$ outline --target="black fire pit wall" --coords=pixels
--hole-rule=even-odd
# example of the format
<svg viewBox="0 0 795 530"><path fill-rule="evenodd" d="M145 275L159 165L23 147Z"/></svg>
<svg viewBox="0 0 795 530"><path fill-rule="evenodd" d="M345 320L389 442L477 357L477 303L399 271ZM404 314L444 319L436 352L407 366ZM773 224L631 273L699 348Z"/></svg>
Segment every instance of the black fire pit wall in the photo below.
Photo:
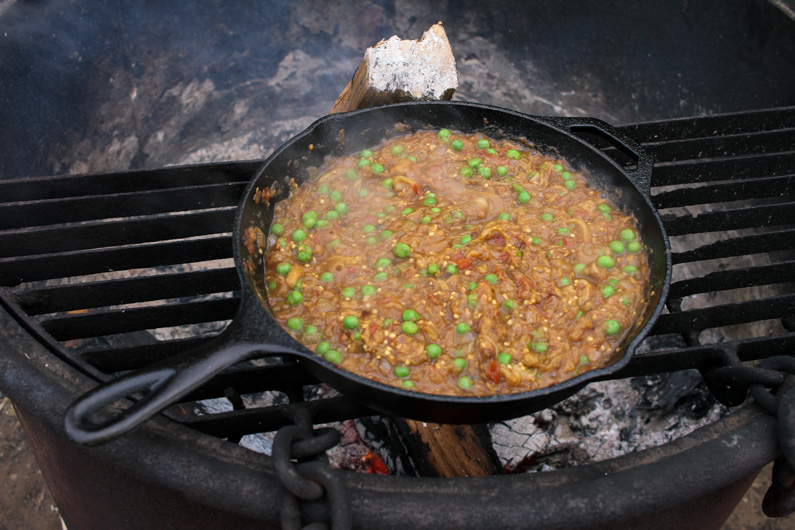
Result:
<svg viewBox="0 0 795 530"><path fill-rule="evenodd" d="M737 1L673 2L658 6L579 2L505 2L494 8L479 2L417 2L315 3L306 1L194 6L130 5L120 0L79 5L69 2L5 2L0 12L0 179L67 173L154 168L189 162L258 158L329 109L339 91L347 84L366 47L394 34L413 39L438 20L443 21L457 59L461 81L456 97L544 115L592 115L616 124L795 105L795 40L786 2ZM279 500L269 461L231 444L158 418L128 438L97 449L75 448L61 438L60 417L66 404L92 385L89 378L61 362L4 317L0 348L0 390L15 402L46 476L71 527L165 527L176 520L192 527L232 521L241 528L254 521L276 524ZM597 519L606 524L653 516L663 527L677 511L696 527L721 519L753 472L776 453L771 419L746 409L732 419L680 442L612 462L548 474L530 482L507 477L516 492L540 503L563 499L566 509L542 511L506 506L501 526L521 526L531 514L541 525L573 528ZM354 490L356 521L363 527L456 523L459 527L493 524L494 505L484 512L471 492L488 489L488 483L451 481L443 485L396 477L387 489L377 476L346 479ZM680 483L674 498L658 499L659 510L632 512L638 505L653 506L656 500L637 497ZM724 443L728 430L733 444L748 448L756 460ZM434 491L434 508L420 510L429 491ZM702 462L709 455L708 473L687 463Z"/></svg>

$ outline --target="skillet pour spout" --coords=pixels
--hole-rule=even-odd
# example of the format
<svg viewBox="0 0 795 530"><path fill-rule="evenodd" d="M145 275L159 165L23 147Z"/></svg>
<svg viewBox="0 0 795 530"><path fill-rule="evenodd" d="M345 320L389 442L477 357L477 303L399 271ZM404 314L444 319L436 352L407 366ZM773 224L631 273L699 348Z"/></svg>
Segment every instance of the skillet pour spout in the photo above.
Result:
<svg viewBox="0 0 795 530"><path fill-rule="evenodd" d="M606 378L625 367L663 309L671 277L670 245L660 218L650 200L652 160L638 144L606 123L592 118L537 117L495 107L465 102L411 102L324 116L275 151L250 182L239 205L234 228L234 256L243 291L240 309L232 324L219 337L208 344L96 387L71 405L64 418L67 435L75 441L86 444L103 442L128 432L168 406L175 403L228 366L247 359L269 355L289 355L297 358L315 376L344 394L380 412L396 416L438 423L487 423L528 414L547 407L577 392L590 381ZM486 396L453 396L428 394L385 385L336 367L295 340L273 318L266 294L265 272L260 251L251 252L243 237L252 227L268 235L275 203L287 197L290 183L303 184L327 156L343 156L377 143L386 136L414 131L443 128L469 133L481 132L493 138L509 138L533 144L536 148L554 151L576 168L586 169L595 186L614 194L613 203L636 218L649 255L648 305L633 330L614 351L612 363L551 386L525 392ZM133 404L110 410L109 405L138 392L144 396ZM624 167L605 153L619 150L632 164ZM261 200L263 189L275 192L267 201L253 200L256 193ZM599 148L582 138L586 136L599 138ZM102 422L93 418L104 415Z"/></svg>

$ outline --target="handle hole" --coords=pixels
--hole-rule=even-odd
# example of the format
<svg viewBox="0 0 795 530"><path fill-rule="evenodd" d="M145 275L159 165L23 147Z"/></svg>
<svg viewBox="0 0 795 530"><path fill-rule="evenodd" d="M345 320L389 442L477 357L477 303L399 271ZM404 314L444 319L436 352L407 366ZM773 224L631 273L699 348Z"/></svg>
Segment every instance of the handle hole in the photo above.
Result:
<svg viewBox="0 0 795 530"><path fill-rule="evenodd" d="M621 142L606 132L595 126L587 124L570 125L570 130L572 134L601 150L623 168L628 171L633 171L637 169L640 158L637 154Z"/></svg>

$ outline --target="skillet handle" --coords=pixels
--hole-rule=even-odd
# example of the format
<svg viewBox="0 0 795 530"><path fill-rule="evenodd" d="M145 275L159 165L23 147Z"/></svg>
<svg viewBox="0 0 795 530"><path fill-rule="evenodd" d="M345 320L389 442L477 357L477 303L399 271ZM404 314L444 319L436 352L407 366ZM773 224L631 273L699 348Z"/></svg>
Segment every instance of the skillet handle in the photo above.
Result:
<svg viewBox="0 0 795 530"><path fill-rule="evenodd" d="M239 362L266 354L285 353L285 350L249 339L239 323L242 319L235 319L220 336L206 344L143 369L102 384L83 395L70 405L65 414L64 425L67 436L76 443L89 445L109 441L132 430L200 386L223 369ZM109 406L126 397L141 392L145 393L141 399L123 410L110 410ZM93 419L103 408L112 414L109 418L97 422Z"/></svg>
<svg viewBox="0 0 795 530"><path fill-rule="evenodd" d="M604 121L588 117L545 117L544 120L561 128L568 130L571 134L586 133L594 134L635 161L635 166L621 166L622 171L631 179L636 186L646 197L650 197L651 180L653 164L653 159L638 142ZM595 145L586 138L579 136L578 138L597 148L603 147Z"/></svg>

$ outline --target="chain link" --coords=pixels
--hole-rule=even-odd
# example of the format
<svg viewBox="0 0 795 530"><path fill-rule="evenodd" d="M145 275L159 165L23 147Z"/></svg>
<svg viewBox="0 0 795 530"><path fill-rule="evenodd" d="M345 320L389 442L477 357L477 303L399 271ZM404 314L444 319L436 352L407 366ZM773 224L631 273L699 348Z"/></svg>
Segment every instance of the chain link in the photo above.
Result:
<svg viewBox="0 0 795 530"><path fill-rule="evenodd" d="M347 494L338 472L331 469L325 451L336 445L342 437L337 430L330 428L312 429L311 415L306 407L296 407L290 415L290 419L296 424L284 426L276 432L273 444L272 458L277 475L284 488L281 512L281 522L283 530L306 529L328 529L328 524L316 523L301 527L301 501L313 502L326 498L330 506L331 530L342 530L351 528L352 520Z"/></svg>
<svg viewBox="0 0 795 530"><path fill-rule="evenodd" d="M768 413L777 418L779 442L783 453L775 462L771 485L763 501L763 512L771 517L783 517L795 511L795 357L787 356L775 356L762 360L754 367L743 366L734 351L727 351L725 358L731 365L715 369L706 374L711 381L711 386L725 391L725 395L742 389L746 396L749 391L756 402Z"/></svg>

